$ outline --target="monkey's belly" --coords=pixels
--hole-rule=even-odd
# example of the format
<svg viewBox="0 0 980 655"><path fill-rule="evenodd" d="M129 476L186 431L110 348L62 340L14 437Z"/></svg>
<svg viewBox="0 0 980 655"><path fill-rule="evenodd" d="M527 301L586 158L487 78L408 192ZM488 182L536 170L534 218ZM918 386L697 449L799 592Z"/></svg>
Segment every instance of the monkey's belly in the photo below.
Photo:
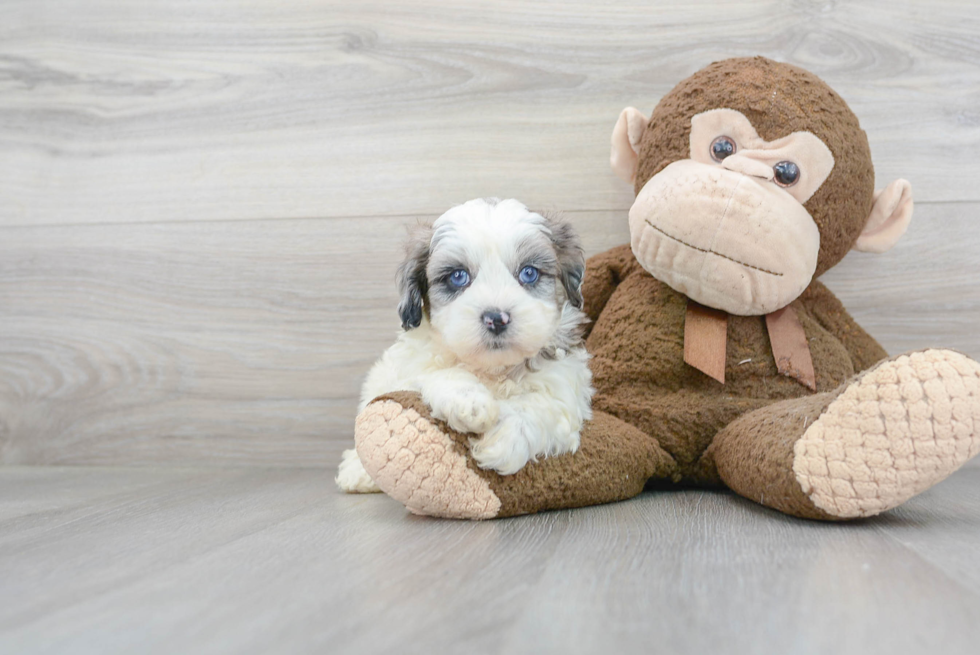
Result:
<svg viewBox="0 0 980 655"><path fill-rule="evenodd" d="M795 380L779 374L771 350L764 317L729 316L725 385L684 363L684 320L688 299L645 273L629 275L618 287L595 324L587 341L596 392L594 408L604 410L656 437L681 465L692 464L719 430L740 415L777 400L808 395L812 392ZM855 373L846 348L797 303L793 303L809 341L819 391L833 390Z"/></svg>

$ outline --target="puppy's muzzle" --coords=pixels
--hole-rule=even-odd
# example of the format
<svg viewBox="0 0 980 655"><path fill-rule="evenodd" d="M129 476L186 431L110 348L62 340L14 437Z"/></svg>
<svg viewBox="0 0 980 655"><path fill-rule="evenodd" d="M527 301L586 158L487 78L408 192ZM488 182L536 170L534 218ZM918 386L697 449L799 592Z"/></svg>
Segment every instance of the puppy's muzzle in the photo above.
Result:
<svg viewBox="0 0 980 655"><path fill-rule="evenodd" d="M482 316L482 321L484 325L489 331L495 335L500 335L505 331L510 321L510 316L507 312L503 312L494 310L486 311Z"/></svg>

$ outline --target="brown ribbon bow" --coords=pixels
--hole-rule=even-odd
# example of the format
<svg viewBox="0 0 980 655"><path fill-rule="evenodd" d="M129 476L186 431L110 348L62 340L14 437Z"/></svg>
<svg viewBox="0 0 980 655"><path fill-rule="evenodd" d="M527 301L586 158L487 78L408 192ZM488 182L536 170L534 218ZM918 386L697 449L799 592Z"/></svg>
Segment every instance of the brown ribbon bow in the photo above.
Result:
<svg viewBox="0 0 980 655"><path fill-rule="evenodd" d="M727 343L727 313L706 307L689 300L685 318L684 345L684 358L685 362L724 384ZM792 307L788 306L766 315L766 323L774 357L779 373L797 380L812 391L816 391L815 375L811 355L806 336L798 317Z"/></svg>

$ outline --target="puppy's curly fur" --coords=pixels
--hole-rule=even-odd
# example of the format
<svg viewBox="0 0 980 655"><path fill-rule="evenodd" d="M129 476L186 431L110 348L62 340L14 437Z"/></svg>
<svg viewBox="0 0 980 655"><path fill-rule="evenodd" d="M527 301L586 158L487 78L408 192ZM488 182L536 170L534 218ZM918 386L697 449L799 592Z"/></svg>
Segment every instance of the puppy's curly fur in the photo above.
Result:
<svg viewBox="0 0 980 655"><path fill-rule="evenodd" d="M429 226L423 225L413 232L397 278L402 297L399 308L404 331L369 372L363 387L359 412L378 395L397 390L417 390L436 418L446 421L454 430L475 434L470 443L474 458L481 467L510 475L537 458L577 451L582 423L591 417L591 375L581 334L584 321L580 288L585 268L584 254L573 228L561 219L532 212L516 200L477 199L451 209ZM341 464L336 484L349 493L378 491L353 450L347 450Z"/></svg>

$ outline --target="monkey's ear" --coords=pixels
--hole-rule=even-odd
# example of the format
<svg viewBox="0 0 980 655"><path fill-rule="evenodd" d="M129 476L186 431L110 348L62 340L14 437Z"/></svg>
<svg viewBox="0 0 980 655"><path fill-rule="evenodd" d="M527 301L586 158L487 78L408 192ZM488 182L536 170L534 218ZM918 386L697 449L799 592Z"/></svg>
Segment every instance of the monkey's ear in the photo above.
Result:
<svg viewBox="0 0 980 655"><path fill-rule="evenodd" d="M428 262L432 232L431 225L420 225L411 232L406 249L406 258L397 270L397 284L401 297L398 309L404 331L419 327L423 316L428 287L426 269Z"/></svg>
<svg viewBox="0 0 980 655"><path fill-rule="evenodd" d="M855 250L865 252L882 253L894 246L907 229L912 217L913 203L911 185L907 180L899 179L889 184L885 189L876 191L873 206L864 229L854 245Z"/></svg>
<svg viewBox="0 0 980 655"><path fill-rule="evenodd" d="M613 170L619 177L630 184L634 183L638 160L638 152L641 139L649 120L638 110L632 107L626 107L621 113L612 133L610 162Z"/></svg>

